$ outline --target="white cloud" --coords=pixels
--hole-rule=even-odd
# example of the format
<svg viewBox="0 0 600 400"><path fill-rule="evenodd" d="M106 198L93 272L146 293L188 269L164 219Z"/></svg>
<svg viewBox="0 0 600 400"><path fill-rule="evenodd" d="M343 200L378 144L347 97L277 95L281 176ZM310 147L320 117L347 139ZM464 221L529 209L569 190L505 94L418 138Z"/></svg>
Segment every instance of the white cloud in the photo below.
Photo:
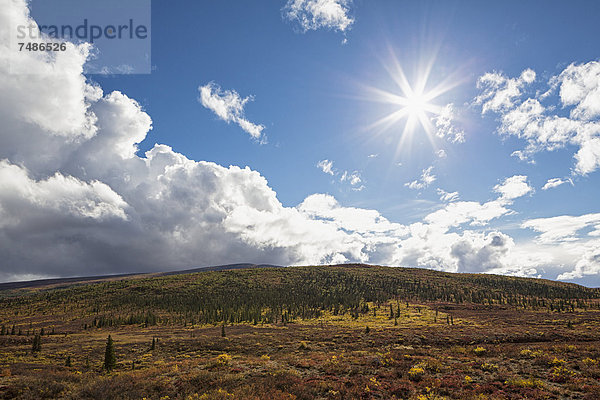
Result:
<svg viewBox="0 0 600 400"><path fill-rule="evenodd" d="M441 149L437 151L436 154L438 158L446 158L447 156L447 154L445 150Z"/></svg>
<svg viewBox="0 0 600 400"><path fill-rule="evenodd" d="M572 185L572 180L570 179L554 178L550 178L552 179L548 179L544 186L543 185L542 190L546 190L557 187L561 185L567 183L571 183Z"/></svg>
<svg viewBox="0 0 600 400"><path fill-rule="evenodd" d="M249 121L245 117L244 108L247 102L254 100L252 96L243 98L234 90L222 90L219 85L213 82L207 84L199 87L200 97L201 104L215 113L219 118L228 123L233 122L240 126L246 132L256 139L260 139L265 126L259 124L255 124Z"/></svg>
<svg viewBox="0 0 600 400"><path fill-rule="evenodd" d="M333 161L326 159L317 162L317 167L327 174L334 176L339 176L339 182L344 183L344 182L349 183L353 191L360 191L366 187L360 183L364 182L363 181L360 172L356 171L351 172L346 170L340 173L333 168Z"/></svg>
<svg viewBox="0 0 600 400"><path fill-rule="evenodd" d="M463 224L469 224L475 226L483 226L487 224L492 220L511 213L510 209L506 208L506 204L498 200L494 200L482 204L477 202L467 201L452 202L446 205L441 209L427 215L423 220L432 225L440 227L446 230L452 227L457 227Z"/></svg>
<svg viewBox="0 0 600 400"><path fill-rule="evenodd" d="M536 75L534 71L530 69L525 69L518 78L508 78L503 74L498 72L486 73L478 79L477 87L484 92L475 98L475 103L482 105L482 114L489 111L498 112L510 109L514 107L514 101L520 97L522 93L522 88L528 84L532 83L535 79Z"/></svg>
<svg viewBox="0 0 600 400"><path fill-rule="evenodd" d="M532 229L540 233L537 239L539 242L547 244L577 241L580 238L575 234L580 230L594 226L596 230L600 229L600 213L593 213L579 216L573 216L565 215L546 218L529 219L522 223L522 227Z"/></svg>
<svg viewBox="0 0 600 400"><path fill-rule="evenodd" d="M458 272L477 272L482 270L490 270L503 268L505 263L504 259L514 244L513 240L508 236L500 232L492 232L484 236L466 237L453 244L451 248L451 253L457 260Z"/></svg>
<svg viewBox="0 0 600 400"><path fill-rule="evenodd" d="M349 30L354 22L354 19L350 16L351 0L289 0L282 10L284 17L290 21L298 23L302 31L315 30L323 28L345 32Z"/></svg>
<svg viewBox="0 0 600 400"><path fill-rule="evenodd" d="M358 171L348 172L349 171L344 171L340 179L341 182L345 182L345 181L349 182L352 186L355 186L361 183L362 181L360 174Z"/></svg>
<svg viewBox="0 0 600 400"><path fill-rule="evenodd" d="M367 156L369 157L367 158L377 158L379 154L371 154Z"/></svg>
<svg viewBox="0 0 600 400"><path fill-rule="evenodd" d="M0 213L3 217L0 222L0 227L14 227L40 217L48 222L58 217L72 220L90 218L96 220L115 218L123 220L127 219L125 211L127 205L125 201L107 185L98 181L84 182L71 176L64 176L59 172L45 179L37 181L31 179L27 170L6 160L0 160Z"/></svg>
<svg viewBox="0 0 600 400"><path fill-rule="evenodd" d="M495 186L493 190L501 195L501 200L506 201L511 201L515 199L523 196L529 193L533 192L533 188L529 184L527 181L527 176L521 175L516 175L505 179L502 183Z"/></svg>
<svg viewBox="0 0 600 400"><path fill-rule="evenodd" d="M525 140L527 144L524 149L515 151L513 155L530 162L533 155L541 150L551 151L564 148L570 145L576 147L574 174L587 175L600 167L600 123L597 119L600 115L600 63L596 61L583 64L571 64L558 75L551 78L548 83L549 90L541 94L538 92L522 101L524 88L536 78L532 70L525 70L519 78L509 78L497 73L487 73L479 79L478 87L483 91L473 102L482 106L482 115L489 111L500 114L501 122L498 133L514 136ZM541 103L550 101L550 95L558 88L560 102L545 106ZM570 109L568 118L561 114L563 109Z"/></svg>
<svg viewBox="0 0 600 400"><path fill-rule="evenodd" d="M454 104L450 103L444 106L436 117L432 118L432 122L435 124L436 130L436 135L441 138L445 138L452 143L461 143L465 142L465 136L464 131L455 127L454 122L456 115Z"/></svg>
<svg viewBox="0 0 600 400"><path fill-rule="evenodd" d="M418 179L404 184L411 189L423 189L427 187L436 180L436 176L432 174L433 166L430 166L422 171L422 176Z"/></svg>
<svg viewBox="0 0 600 400"><path fill-rule="evenodd" d="M323 160L322 160L317 163L317 167L319 168L325 173L333 176L334 175L333 166L333 162L329 160L325 159Z"/></svg>
<svg viewBox="0 0 600 400"><path fill-rule="evenodd" d="M600 274L600 241L593 242L593 247L585 251L585 252L577 262L574 269L571 271L560 274L556 279L563 280L567 280L581 278L587 275L596 275Z"/></svg>
<svg viewBox="0 0 600 400"><path fill-rule="evenodd" d="M596 117L600 116L600 62L595 61L585 64L578 65L574 64L569 65L559 76L557 80L560 84L560 98L564 106L575 106L570 113L571 117L575 119L589 120Z"/></svg>
<svg viewBox="0 0 600 400"><path fill-rule="evenodd" d="M444 202L453 202L458 200L459 198L459 194L456 190L456 192L448 192L440 188L437 189L437 193L440 197L440 200Z"/></svg>

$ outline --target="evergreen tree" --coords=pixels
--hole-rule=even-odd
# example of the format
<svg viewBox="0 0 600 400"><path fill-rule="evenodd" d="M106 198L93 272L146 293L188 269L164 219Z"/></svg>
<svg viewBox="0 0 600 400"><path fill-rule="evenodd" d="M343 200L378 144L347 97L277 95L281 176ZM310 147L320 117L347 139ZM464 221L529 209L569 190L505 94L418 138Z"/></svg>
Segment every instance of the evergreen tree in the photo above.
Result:
<svg viewBox="0 0 600 400"><path fill-rule="evenodd" d="M66 358L65 362L65 366L67 367L71 367L72 365L71 361L71 357L69 354Z"/></svg>
<svg viewBox="0 0 600 400"><path fill-rule="evenodd" d="M151 346L151 350L155 350L156 342L155 338L153 337Z"/></svg>
<svg viewBox="0 0 600 400"><path fill-rule="evenodd" d="M107 339L107 343L106 343L104 363L103 368L110 372L116 367L116 358L115 354L113 341L111 335L109 335Z"/></svg>
<svg viewBox="0 0 600 400"><path fill-rule="evenodd" d="M225 325L223 323L221 331L221 337L226 337L225 329Z"/></svg>
<svg viewBox="0 0 600 400"><path fill-rule="evenodd" d="M32 353L40 352L41 350L41 336L36 334L33 339L32 348Z"/></svg>

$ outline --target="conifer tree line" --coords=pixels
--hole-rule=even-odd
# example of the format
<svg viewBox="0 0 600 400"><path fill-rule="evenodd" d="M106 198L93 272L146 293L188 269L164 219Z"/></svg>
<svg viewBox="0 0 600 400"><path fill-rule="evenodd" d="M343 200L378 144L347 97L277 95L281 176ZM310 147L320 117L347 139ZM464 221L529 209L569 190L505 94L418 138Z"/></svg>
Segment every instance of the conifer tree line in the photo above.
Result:
<svg viewBox="0 0 600 400"><path fill-rule="evenodd" d="M99 328L131 324L148 326L158 324L222 324L239 323L288 323L298 319L318 318L325 310L334 314L350 313L355 319L370 312L376 314L378 306L391 301L399 309L400 304L406 302L471 303L483 305L503 305L527 309L546 309L552 312L572 312L577 309L599 308L600 290L576 285L542 280L490 275L453 274L417 269L357 266L273 268L207 272L97 283L12 297L8 296L2 299L5 304L25 316L42 312L57 313L74 313L78 315L83 329ZM16 335L25 328L1 320L2 324L0 333L4 335ZM393 321L399 316L390 303L389 310L381 309Z"/></svg>

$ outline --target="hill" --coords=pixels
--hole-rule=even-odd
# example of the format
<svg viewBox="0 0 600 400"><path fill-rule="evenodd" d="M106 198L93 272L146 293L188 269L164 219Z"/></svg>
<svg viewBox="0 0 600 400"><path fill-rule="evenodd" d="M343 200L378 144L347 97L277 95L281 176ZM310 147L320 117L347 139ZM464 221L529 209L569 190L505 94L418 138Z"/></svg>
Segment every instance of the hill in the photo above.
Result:
<svg viewBox="0 0 600 400"><path fill-rule="evenodd" d="M563 282L493 275L457 274L420 269L371 266L362 264L304 267L237 265L173 273L97 278L87 280L38 283L23 287L6 287L1 291L0 332L0 396L7 398L94 398L101 391L117 398L363 398L462 398L583 397L599 394L600 290ZM109 374L101 370L106 335L111 334L117 348L117 369ZM32 351L33 337L41 334L42 352Z"/></svg>
<svg viewBox="0 0 600 400"><path fill-rule="evenodd" d="M54 288L67 287L71 285L125 279L135 277L146 277L185 274L197 272L210 271L216 271L234 269L280 267L275 265L263 264L239 263L241 264L232 264L216 266L202 267L177 271L146 273L136 273L96 276L82 277L57 278L43 279L27 281L21 281L0 283L0 291L7 290L27 288Z"/></svg>

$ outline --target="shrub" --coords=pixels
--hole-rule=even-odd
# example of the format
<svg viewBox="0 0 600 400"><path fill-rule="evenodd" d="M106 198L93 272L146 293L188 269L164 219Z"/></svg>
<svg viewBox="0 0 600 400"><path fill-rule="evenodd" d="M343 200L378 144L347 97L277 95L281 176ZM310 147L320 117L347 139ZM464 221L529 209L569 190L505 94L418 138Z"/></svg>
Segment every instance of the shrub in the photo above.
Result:
<svg viewBox="0 0 600 400"><path fill-rule="evenodd" d="M308 350L309 348L308 343L305 341L301 341L299 346L299 350Z"/></svg>
<svg viewBox="0 0 600 400"><path fill-rule="evenodd" d="M586 358L582 360L583 364L589 367L592 366L598 365L598 360L589 358L590 357L586 357Z"/></svg>
<svg viewBox="0 0 600 400"><path fill-rule="evenodd" d="M480 346L477 346L473 351L476 355L480 356L486 354L487 352L488 351L484 348Z"/></svg>
<svg viewBox="0 0 600 400"><path fill-rule="evenodd" d="M524 388L543 388L543 381L531 377L527 379L519 378L510 379L504 382L506 383L506 384L517 387Z"/></svg>
<svg viewBox="0 0 600 400"><path fill-rule="evenodd" d="M490 372L497 371L498 369L498 365L491 363L486 363L488 362L481 364L481 369L484 371Z"/></svg>
<svg viewBox="0 0 600 400"><path fill-rule="evenodd" d="M425 369L423 364L419 363L411 368L408 373L410 379L414 381L420 381L423 377L425 373Z"/></svg>
<svg viewBox="0 0 600 400"><path fill-rule="evenodd" d="M563 366L557 366L552 368L552 370L549 377L549 380L553 382L560 383L564 383L571 379L571 378L575 376L575 372L568 369Z"/></svg>
<svg viewBox="0 0 600 400"><path fill-rule="evenodd" d="M217 356L216 360L217 364L223 366L227 365L231 362L232 358L233 357L228 354L224 353Z"/></svg>

